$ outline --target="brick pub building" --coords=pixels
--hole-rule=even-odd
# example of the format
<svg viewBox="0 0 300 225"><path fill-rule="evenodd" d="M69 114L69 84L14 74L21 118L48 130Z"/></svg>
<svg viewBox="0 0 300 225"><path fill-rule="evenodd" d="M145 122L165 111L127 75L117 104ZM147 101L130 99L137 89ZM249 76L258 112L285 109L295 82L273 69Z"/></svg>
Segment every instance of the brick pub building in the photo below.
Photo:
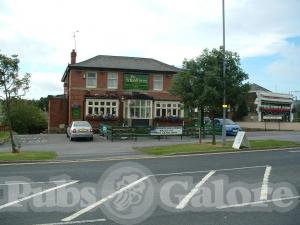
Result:
<svg viewBox="0 0 300 225"><path fill-rule="evenodd" d="M154 125L157 121L171 118L173 122L183 117L183 109L178 97L171 95L168 91L173 75L180 71L178 68L153 59L147 58L99 55L84 61L76 63L76 53L73 49L71 53L71 64L68 65L63 75L61 80L64 86L64 94L57 96L49 96L49 120L48 129L50 132L61 131L74 120L88 120L94 128L98 128L100 123L113 123L124 124L129 126L146 125Z"/></svg>

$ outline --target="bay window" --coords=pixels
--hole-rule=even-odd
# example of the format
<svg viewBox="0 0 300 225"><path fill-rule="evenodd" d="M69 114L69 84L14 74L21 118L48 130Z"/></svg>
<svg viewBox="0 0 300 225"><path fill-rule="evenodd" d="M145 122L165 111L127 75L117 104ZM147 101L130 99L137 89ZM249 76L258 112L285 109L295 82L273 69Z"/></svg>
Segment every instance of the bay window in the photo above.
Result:
<svg viewBox="0 0 300 225"><path fill-rule="evenodd" d="M86 102L86 115L96 115L105 117L109 116L118 117L118 106L119 102L118 100L106 99L87 99Z"/></svg>

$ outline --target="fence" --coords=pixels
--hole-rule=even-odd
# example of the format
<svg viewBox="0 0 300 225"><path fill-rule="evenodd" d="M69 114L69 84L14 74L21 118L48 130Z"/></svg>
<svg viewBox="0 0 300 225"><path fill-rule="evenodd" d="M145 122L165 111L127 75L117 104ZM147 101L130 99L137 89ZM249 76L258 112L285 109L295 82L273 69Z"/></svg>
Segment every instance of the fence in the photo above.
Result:
<svg viewBox="0 0 300 225"><path fill-rule="evenodd" d="M199 128L194 126L185 126L155 127L129 127L113 126L109 125L101 124L99 130L100 135L105 136L107 139L112 141L117 138L122 139L128 139L128 138L136 140L140 137L150 137L159 139L164 138L170 136L178 136L182 138L186 136L198 137L199 133ZM206 126L201 131L202 135L211 135L214 133L220 135L222 131L222 127L216 126L214 131L211 126Z"/></svg>

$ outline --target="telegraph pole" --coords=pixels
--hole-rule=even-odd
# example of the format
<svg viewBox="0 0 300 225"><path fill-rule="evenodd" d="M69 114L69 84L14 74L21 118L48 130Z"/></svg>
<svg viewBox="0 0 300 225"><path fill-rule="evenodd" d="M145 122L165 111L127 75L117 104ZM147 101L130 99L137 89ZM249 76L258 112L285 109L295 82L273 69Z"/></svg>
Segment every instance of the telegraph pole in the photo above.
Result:
<svg viewBox="0 0 300 225"><path fill-rule="evenodd" d="M223 69L223 107L222 105L223 111L223 115L222 132L222 143L224 147L226 144L226 126L225 128L226 112L227 107L226 100L226 66L225 49L225 7L224 0L222 0L222 14L223 32Z"/></svg>

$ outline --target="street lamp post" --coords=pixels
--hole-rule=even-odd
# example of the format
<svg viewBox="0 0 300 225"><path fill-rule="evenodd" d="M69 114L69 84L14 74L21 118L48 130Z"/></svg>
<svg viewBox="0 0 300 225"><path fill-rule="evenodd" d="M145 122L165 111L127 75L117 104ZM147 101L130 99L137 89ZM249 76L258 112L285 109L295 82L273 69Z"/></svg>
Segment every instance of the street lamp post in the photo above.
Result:
<svg viewBox="0 0 300 225"><path fill-rule="evenodd" d="M222 0L222 13L223 31L223 115L222 132L222 143L224 147L226 144L226 126L225 128L226 112L227 107L226 100L226 67L225 50L225 9L224 0Z"/></svg>

